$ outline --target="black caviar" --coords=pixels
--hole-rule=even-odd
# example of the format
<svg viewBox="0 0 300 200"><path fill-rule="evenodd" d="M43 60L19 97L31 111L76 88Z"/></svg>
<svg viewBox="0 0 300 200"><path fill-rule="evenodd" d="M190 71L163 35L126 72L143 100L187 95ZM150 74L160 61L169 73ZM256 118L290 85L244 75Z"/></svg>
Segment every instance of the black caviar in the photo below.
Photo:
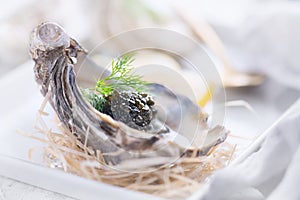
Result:
<svg viewBox="0 0 300 200"><path fill-rule="evenodd" d="M154 116L155 111L154 106L154 102L151 96L145 93L132 92L114 91L110 96L104 97L106 101L102 109L102 112L109 115L114 119L122 122L133 128L141 130L146 128L150 123Z"/></svg>

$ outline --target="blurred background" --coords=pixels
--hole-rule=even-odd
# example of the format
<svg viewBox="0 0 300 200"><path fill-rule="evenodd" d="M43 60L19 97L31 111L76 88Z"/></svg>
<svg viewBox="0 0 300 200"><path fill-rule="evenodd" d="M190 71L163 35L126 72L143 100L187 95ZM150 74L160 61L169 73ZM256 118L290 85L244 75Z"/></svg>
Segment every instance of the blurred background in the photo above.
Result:
<svg viewBox="0 0 300 200"><path fill-rule="evenodd" d="M170 1L166 0L157 2L146 0L90 0L86 1L74 0L25 0L21 1L12 0L1 2L0 13L0 55L1 75L18 66L29 59L28 50L29 33L39 23L45 21L55 21L62 25L70 34L90 50L100 42L115 34L136 28L147 27L162 27L180 32L200 40L199 33L213 45L210 36L210 31L207 27L208 24L217 35L226 48L226 58L234 68L245 71L267 73L277 68L287 67L294 71L299 68L299 60L297 55L300 47L300 41L298 37L300 30L297 25L300 21L300 6L298 1L276 0L200 0L196 1L188 0L183 2L176 0ZM275 73L269 73L275 77Z"/></svg>

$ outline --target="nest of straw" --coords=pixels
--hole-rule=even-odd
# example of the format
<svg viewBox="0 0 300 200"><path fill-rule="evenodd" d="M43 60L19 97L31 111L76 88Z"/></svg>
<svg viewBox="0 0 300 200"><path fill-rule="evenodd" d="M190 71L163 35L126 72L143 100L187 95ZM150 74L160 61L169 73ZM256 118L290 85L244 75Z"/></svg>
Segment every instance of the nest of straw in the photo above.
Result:
<svg viewBox="0 0 300 200"><path fill-rule="evenodd" d="M62 124L56 119L56 127L48 128L45 118L49 118L48 114L44 110L47 103L47 96L39 109L37 116L37 121L35 128L40 135L30 135L31 138L44 142L43 153L42 153L44 162L50 167L59 169L72 174L104 183L154 195L166 198L179 199L183 199L189 196L203 186L210 175L217 170L227 166L232 159L235 147L225 142L212 149L207 156L202 156L187 158L182 157L170 165L163 166L153 169L146 169L139 173L121 171L113 168L105 163L102 152L94 152L94 151L76 139L74 135L64 128ZM30 151L29 156L33 153ZM56 129L59 131L52 131Z"/></svg>

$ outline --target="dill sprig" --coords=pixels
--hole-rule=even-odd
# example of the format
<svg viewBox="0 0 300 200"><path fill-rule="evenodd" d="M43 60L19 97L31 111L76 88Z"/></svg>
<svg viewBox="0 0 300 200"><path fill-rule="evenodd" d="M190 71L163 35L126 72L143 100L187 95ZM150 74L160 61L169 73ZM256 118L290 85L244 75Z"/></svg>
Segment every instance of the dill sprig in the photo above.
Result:
<svg viewBox="0 0 300 200"><path fill-rule="evenodd" d="M111 74L107 77L103 79L97 81L95 88L81 89L83 97L97 110L101 112L106 102L106 97L110 95L115 90L124 91L128 91L145 92L145 87L148 83L145 81L143 81L141 76L132 73L133 68L132 64L134 60L131 55L127 54L115 60L113 60L111 64L112 68Z"/></svg>
<svg viewBox="0 0 300 200"><path fill-rule="evenodd" d="M143 92L145 89L145 85L148 83L145 81L143 81L141 76L133 74L132 71L134 69L132 65L134 59L131 55L127 54L117 59L112 61L111 65L112 69L111 74L103 79L97 81L97 83L95 87L95 90L104 96L108 96L109 95L115 90L133 90L139 92Z"/></svg>

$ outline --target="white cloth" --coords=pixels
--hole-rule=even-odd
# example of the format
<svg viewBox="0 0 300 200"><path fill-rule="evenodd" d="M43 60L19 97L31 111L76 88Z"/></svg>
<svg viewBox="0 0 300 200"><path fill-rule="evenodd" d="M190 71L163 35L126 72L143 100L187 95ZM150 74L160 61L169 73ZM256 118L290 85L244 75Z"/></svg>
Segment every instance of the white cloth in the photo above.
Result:
<svg viewBox="0 0 300 200"><path fill-rule="evenodd" d="M284 199L293 200L300 200L300 192L299 188L300 182L300 130L299 126L300 118L300 99L293 108L283 120L269 131L266 138L258 151L253 153L242 162L228 167L217 172L212 179L204 194L200 199L203 200L260 200L264 199L271 200L280 200Z"/></svg>
<svg viewBox="0 0 300 200"><path fill-rule="evenodd" d="M299 55L300 49L300 1L246 1L251 3L247 10L242 2L240 6L235 6L238 11L240 7L246 11L240 23L230 24L220 21L211 21L221 39L224 43L235 68L250 72L258 72L263 73L285 85L300 90L300 59ZM228 0L224 2L232 2L232 0Z"/></svg>
<svg viewBox="0 0 300 200"><path fill-rule="evenodd" d="M300 90L300 58L299 54L300 50L300 1L287 1L271 0L267 1L245 0L225 0L221 2L216 0L203 0L211 3L212 7L203 6L202 14L214 28L221 39L224 43L234 67L241 71L256 72L263 73L274 80L278 81L281 85ZM209 185L205 188L201 198L194 196L198 200L281 200L285 199L292 200L300 200L300 189L299 191L300 180L300 99L293 109L277 126L270 130L260 149L257 152L253 153L242 162L228 167L215 173ZM278 88L269 88L275 92ZM283 95L279 98L286 98ZM208 10L212 10L210 14Z"/></svg>

